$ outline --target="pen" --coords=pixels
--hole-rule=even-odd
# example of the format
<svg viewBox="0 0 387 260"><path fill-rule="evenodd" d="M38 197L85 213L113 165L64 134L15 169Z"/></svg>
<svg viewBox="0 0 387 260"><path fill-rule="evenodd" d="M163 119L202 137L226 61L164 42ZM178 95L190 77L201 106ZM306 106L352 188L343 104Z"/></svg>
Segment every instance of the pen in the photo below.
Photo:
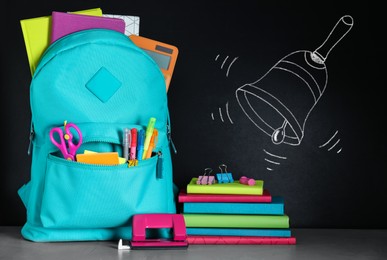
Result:
<svg viewBox="0 0 387 260"><path fill-rule="evenodd" d="M130 155L130 160L135 160L136 158L136 154L137 138L137 130L136 128L132 128L131 131L131 138Z"/></svg>
<svg viewBox="0 0 387 260"><path fill-rule="evenodd" d="M127 162L128 158L129 160L129 151L130 135L130 130L129 128L125 128L123 132L123 152L123 156Z"/></svg>
<svg viewBox="0 0 387 260"><path fill-rule="evenodd" d="M146 159L149 159L151 156L152 152L155 147L155 145L157 141L158 133L157 129L154 129L152 136L150 140L149 148L148 148L146 156Z"/></svg>
<svg viewBox="0 0 387 260"><path fill-rule="evenodd" d="M144 151L142 157L142 159L145 159L147 154L147 151L149 147L150 140L152 136L154 128L155 123L157 118L151 117L148 123L148 125L146 129L145 139L144 146Z"/></svg>
<svg viewBox="0 0 387 260"><path fill-rule="evenodd" d="M144 146L145 131L142 129L138 131L138 137L137 154L138 160L142 160L142 157Z"/></svg>

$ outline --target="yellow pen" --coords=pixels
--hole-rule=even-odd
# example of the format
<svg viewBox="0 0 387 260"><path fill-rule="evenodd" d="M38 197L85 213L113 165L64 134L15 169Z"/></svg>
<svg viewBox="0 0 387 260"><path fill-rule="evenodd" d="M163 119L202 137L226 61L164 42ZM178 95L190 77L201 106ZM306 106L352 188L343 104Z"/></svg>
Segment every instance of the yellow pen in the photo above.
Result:
<svg viewBox="0 0 387 260"><path fill-rule="evenodd" d="M149 147L150 140L152 136L154 128L155 123L157 118L151 117L148 123L148 125L146 129L145 140L144 145L144 149L142 157L142 159L146 159L147 152Z"/></svg>

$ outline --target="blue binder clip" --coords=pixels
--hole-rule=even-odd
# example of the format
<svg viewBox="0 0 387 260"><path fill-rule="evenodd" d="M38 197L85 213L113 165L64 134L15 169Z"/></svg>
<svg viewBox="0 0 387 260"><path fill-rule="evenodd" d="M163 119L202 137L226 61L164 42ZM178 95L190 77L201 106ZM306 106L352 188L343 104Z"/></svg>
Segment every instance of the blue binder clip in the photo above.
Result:
<svg viewBox="0 0 387 260"><path fill-rule="evenodd" d="M210 168L205 168L204 173L204 174L199 176L196 182L196 184L203 185L211 185L215 183L215 177L210 175L212 171L212 169Z"/></svg>
<svg viewBox="0 0 387 260"><path fill-rule="evenodd" d="M233 183L234 181L232 174L227 172L227 166L224 164L220 164L219 167L221 171L221 173L217 173L216 175L218 183ZM222 166L223 168L224 166L224 172L223 170Z"/></svg>

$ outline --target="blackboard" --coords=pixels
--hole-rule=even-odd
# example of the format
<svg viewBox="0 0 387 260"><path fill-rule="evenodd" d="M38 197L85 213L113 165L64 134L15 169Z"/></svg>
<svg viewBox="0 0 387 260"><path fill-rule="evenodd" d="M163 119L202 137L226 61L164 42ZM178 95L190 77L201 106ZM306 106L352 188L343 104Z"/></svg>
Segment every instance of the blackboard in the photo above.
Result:
<svg viewBox="0 0 387 260"><path fill-rule="evenodd" d="M285 212L289 215L291 227L374 228L387 228L384 217L380 212L386 200L385 161L386 142L384 138L385 105L382 89L384 83L382 70L383 60L378 56L384 51L379 46L381 27L373 13L381 8L370 4L347 1L294 3L287 1L201 1L183 2L102 1L60 2L39 0L23 3L23 7L11 7L11 1L6 2L5 23L8 31L2 51L2 75L3 151L6 155L0 183L2 213L0 217L0 225L22 225L27 214L17 194L18 188L30 179L30 158L27 154L30 121L29 92L30 73L19 20L47 15L54 11L73 11L101 7L104 13L135 15L140 17L140 35L174 45L180 50L168 95L172 129L172 138L178 152L173 154L174 180L178 188L184 188L191 178L203 174L205 168L212 168L216 172L223 163L236 179L242 176L264 180L264 186L274 195L285 197ZM319 48L341 20L345 19L347 34L329 51ZM320 58L320 76L313 76L299 66L308 55L307 59ZM281 140L281 131L273 132L283 125L288 138Z"/></svg>

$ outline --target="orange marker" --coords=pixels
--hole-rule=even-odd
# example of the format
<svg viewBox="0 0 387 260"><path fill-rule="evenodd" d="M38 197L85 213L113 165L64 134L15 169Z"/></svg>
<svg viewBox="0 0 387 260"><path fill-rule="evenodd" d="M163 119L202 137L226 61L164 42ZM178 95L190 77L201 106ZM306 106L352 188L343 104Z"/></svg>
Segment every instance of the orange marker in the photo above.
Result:
<svg viewBox="0 0 387 260"><path fill-rule="evenodd" d="M153 149L154 149L157 142L158 134L158 132L156 128L155 130L154 128L153 133L150 140L149 147L147 151L146 158L144 159L149 159L151 157Z"/></svg>

